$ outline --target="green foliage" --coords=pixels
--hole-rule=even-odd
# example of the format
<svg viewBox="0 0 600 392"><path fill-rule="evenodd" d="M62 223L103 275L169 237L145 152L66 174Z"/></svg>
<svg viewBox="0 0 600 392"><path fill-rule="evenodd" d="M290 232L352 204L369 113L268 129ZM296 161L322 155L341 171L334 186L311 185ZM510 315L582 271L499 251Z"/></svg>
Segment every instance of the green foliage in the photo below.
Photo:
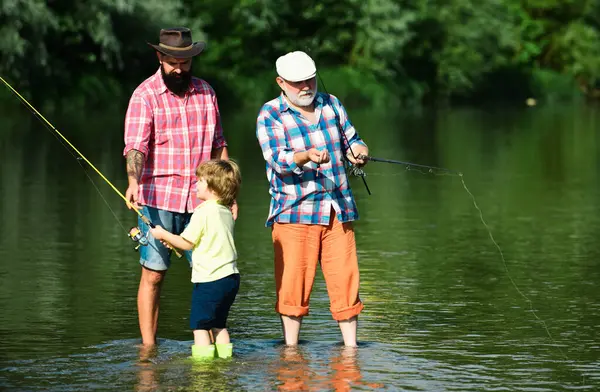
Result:
<svg viewBox="0 0 600 392"><path fill-rule="evenodd" d="M415 35L409 26L419 17L414 11L402 8L398 3L390 0L368 0L362 2L361 13L356 25L357 29L355 40L352 50L350 61L350 65L362 70L367 71L381 77L397 77L401 72L399 62L403 49Z"/></svg>
<svg viewBox="0 0 600 392"><path fill-rule="evenodd" d="M595 28L578 21L569 24L555 34L553 53L553 60L557 67L577 77L583 82L589 85L594 85L600 80L600 33Z"/></svg>
<svg viewBox="0 0 600 392"><path fill-rule="evenodd" d="M48 64L49 54L45 45L41 42L44 37L52 35L59 27L59 21L43 1L23 0L4 0L0 6L0 48L2 52L1 63L2 75L26 78L28 73L36 69L40 69ZM27 66L20 66L27 58Z"/></svg>
<svg viewBox="0 0 600 392"><path fill-rule="evenodd" d="M321 79L318 87L320 91L325 91L331 93L339 98L345 105L357 107L374 107L374 108L397 105L399 104L398 99L392 94L392 90L378 81L373 75L366 75L356 68L350 67L343 67L332 69L323 69L320 73Z"/></svg>
<svg viewBox="0 0 600 392"><path fill-rule="evenodd" d="M581 97L578 93L579 89L575 81L570 74L560 73L552 70L542 69L537 69L532 71L530 82L531 86L530 90L532 96L542 98L549 102L555 102L571 100Z"/></svg>
<svg viewBox="0 0 600 392"><path fill-rule="evenodd" d="M62 95L71 90L75 93L97 98L103 93L112 94L114 89L108 89L103 85L106 78L112 75L134 76L133 68L136 64L136 58L142 55L141 49L148 51L143 41L157 39L159 26L177 21L181 11L181 3L176 0L123 1L98 0L86 2L64 1L45 2L36 0L5 0L0 9L0 18L2 22L0 48L3 52L0 69L5 78L16 81L18 87L31 89L34 95L48 92L52 95Z"/></svg>
<svg viewBox="0 0 600 392"><path fill-rule="evenodd" d="M431 81L440 96L459 95L468 94L487 72L505 65L517 50L519 42L519 33L515 22L516 16L506 1L494 0L483 2L472 0L422 0L421 18L419 24L423 34L418 34L413 44L419 49L412 51L419 56L428 58L428 62L435 64L435 72Z"/></svg>
<svg viewBox="0 0 600 392"><path fill-rule="evenodd" d="M0 5L0 74L20 90L30 92L34 100L79 97L84 102L98 103L127 98L135 86L157 69L156 57L145 42L157 42L160 27L183 25L192 28L195 39L208 42L207 48L194 64L194 72L212 83L222 100L253 106L276 93L274 66L276 58L291 50L304 50L310 53L335 90L331 92L358 104L393 105L442 100L459 101L480 100L501 90L504 96L511 93L499 84L518 84L514 98L532 94L552 94L553 88L539 88L550 84L561 90L560 96L580 93L571 87L575 80L583 91L592 93L600 80L600 2L581 0L400 0L299 0L292 2L277 0L208 0L201 2L189 0L91 0L84 3L71 0L4 0Z"/></svg>

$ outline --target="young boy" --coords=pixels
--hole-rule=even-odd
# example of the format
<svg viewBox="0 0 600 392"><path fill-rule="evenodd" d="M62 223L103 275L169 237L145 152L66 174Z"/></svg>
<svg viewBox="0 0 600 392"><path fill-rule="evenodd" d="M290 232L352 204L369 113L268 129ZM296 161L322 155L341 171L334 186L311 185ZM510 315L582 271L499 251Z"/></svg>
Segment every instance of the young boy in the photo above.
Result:
<svg viewBox="0 0 600 392"><path fill-rule="evenodd" d="M212 160L201 163L197 168L197 197L203 201L194 211L188 225L179 236L167 231L158 225L150 231L156 239L169 243L182 250L192 250L192 276L191 280L194 284L190 318L190 326L194 334L194 344L192 348L192 357L199 359L218 357L223 358L231 357L233 347L226 326L228 314L238 292L240 283L240 275L236 264L237 254L234 242L234 219L230 209L236 199L241 182L241 177L238 165L230 160ZM214 343L209 333L212 332Z"/></svg>

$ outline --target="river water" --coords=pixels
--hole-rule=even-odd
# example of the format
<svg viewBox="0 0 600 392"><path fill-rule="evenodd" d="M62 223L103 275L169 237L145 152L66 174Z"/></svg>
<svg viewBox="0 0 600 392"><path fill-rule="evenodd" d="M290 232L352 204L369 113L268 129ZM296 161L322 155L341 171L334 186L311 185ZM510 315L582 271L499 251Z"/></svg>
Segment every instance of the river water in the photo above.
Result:
<svg viewBox="0 0 600 392"><path fill-rule="evenodd" d="M191 287L188 263L175 258L162 292L158 347L151 351L141 349L135 299L140 272L136 253L126 231L136 223L136 216L87 164L77 160L25 108L4 109L0 121L0 367L0 389L10 391L130 390L145 391L208 390L212 391L265 390L522 391L596 390L600 384L600 287L599 140L600 112L594 106L425 110L408 114L349 109L350 115L374 156L443 167L461 172L463 176L407 170L405 166L373 162L366 167L370 196L359 178L351 179L361 218L355 225L361 272L361 295L366 307L359 320L359 349L343 349L338 328L330 316L324 281L319 271L311 300L311 314L305 320L297 350L282 345L279 319L274 311L274 284L270 231L264 227L269 200L264 164L254 133L255 110L223 117L232 156L242 165L243 183L236 231L242 286L229 321L236 356L200 366L189 360L192 337L187 324ZM101 110L48 115L49 120L122 191L127 187L121 150L123 109L110 114Z"/></svg>

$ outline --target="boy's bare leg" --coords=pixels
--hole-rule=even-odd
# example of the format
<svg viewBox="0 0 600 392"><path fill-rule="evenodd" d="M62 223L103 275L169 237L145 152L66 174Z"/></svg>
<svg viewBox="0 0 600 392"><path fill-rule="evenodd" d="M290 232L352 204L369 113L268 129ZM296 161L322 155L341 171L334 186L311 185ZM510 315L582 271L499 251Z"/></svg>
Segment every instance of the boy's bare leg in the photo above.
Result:
<svg viewBox="0 0 600 392"><path fill-rule="evenodd" d="M194 344L198 346L208 346L212 344L212 342L208 330L195 330L193 331L194 337Z"/></svg>
<svg viewBox="0 0 600 392"><path fill-rule="evenodd" d="M285 344L289 346L295 346L298 344L300 328L302 323L302 317L290 316L281 315L281 319L283 332L284 336Z"/></svg>
<svg viewBox="0 0 600 392"><path fill-rule="evenodd" d="M230 342L230 337L228 333L227 329L223 328L224 329L214 328L213 327L212 331L215 341L216 344L229 344Z"/></svg>
<svg viewBox="0 0 600 392"><path fill-rule="evenodd" d="M142 267L142 271L138 291L137 301L139 324L143 345L155 345L158 322L159 310L160 292L166 271L155 271Z"/></svg>
<svg viewBox="0 0 600 392"><path fill-rule="evenodd" d="M357 347L357 341L356 337L357 333L357 315L347 320L343 320L338 322L343 338L345 346L350 347Z"/></svg>

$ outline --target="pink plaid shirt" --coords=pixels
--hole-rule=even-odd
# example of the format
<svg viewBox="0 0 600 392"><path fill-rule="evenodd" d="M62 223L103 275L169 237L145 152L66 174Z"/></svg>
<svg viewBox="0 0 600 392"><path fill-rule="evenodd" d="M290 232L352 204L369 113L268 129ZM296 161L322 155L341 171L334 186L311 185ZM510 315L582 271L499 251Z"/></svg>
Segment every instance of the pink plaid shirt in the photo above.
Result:
<svg viewBox="0 0 600 392"><path fill-rule="evenodd" d="M192 212L200 203L195 194L196 179L195 170L199 163L210 159L212 150L227 146L222 130L220 116L215 92L207 82L194 77L189 90L183 99L177 96L166 88L159 68L157 72L139 85L133 93L126 113L124 139L125 143L124 156L133 148L144 154L145 162L140 182L140 194L138 200L140 204L174 212Z"/></svg>

